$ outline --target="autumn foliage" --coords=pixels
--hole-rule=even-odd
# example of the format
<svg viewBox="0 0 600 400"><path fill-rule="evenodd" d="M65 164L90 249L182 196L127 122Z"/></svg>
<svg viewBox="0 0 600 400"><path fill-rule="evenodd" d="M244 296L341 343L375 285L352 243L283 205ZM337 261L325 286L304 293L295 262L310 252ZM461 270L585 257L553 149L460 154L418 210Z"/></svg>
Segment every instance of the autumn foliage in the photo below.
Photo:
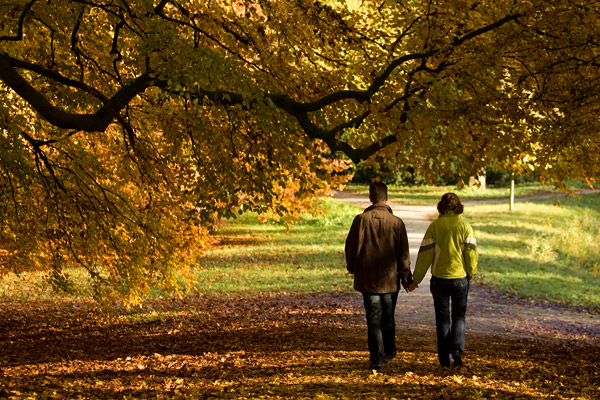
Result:
<svg viewBox="0 0 600 400"><path fill-rule="evenodd" d="M69 289L64 266L83 265L95 283L97 297L121 296L134 303L153 284L169 290L180 285L197 253L210 243L211 233L221 219L249 209L265 217L292 219L311 206L315 194L323 194L345 182L350 161L385 162L398 167L412 166L424 175L447 172L453 162L463 176L475 175L491 161L518 172L531 166L549 183L579 178L593 184L599 173L598 7L586 1L352 1L136 1L14 0L0 4L0 220L0 262L4 269L45 268L58 286Z"/></svg>

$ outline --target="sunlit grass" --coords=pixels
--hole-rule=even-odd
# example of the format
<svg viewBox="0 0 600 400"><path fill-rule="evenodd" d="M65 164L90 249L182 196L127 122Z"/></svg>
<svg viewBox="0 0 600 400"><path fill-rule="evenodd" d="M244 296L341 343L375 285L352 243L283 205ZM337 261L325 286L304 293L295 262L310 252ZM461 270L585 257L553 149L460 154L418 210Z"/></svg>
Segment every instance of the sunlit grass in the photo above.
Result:
<svg viewBox="0 0 600 400"><path fill-rule="evenodd" d="M272 222L261 224L256 221L256 216L248 213L239 219L230 221L217 233L221 243L199 259L196 273L199 281L196 289L203 293L221 293L302 292L344 291L351 289L351 279L346 270L343 252L344 241L353 218L361 210L354 206L330 199L324 199L326 213L315 215L307 215L289 228Z"/></svg>
<svg viewBox="0 0 600 400"><path fill-rule="evenodd" d="M600 284L600 198L595 193L578 199L562 199L560 206L554 204L554 199L539 200L535 202L517 204L513 212L508 211L506 205L487 205L469 206L465 213L475 229L480 253L480 273L478 279L505 292L518 294L525 297L535 297L572 305L580 305L600 309L600 292L598 288Z"/></svg>
<svg viewBox="0 0 600 400"><path fill-rule="evenodd" d="M475 228L480 254L480 265L477 280L508 293L600 309L600 220L600 198L594 194L577 199L561 199L562 205L556 207L554 198L517 203L513 212L509 212L506 204L470 205L465 209L465 215ZM249 295L260 293L306 293L334 291L352 291L352 278L346 271L343 253L344 241L353 218L361 209L334 199L323 199L324 212L317 215L306 215L294 225L288 227L274 222L260 223L254 214L246 214L235 220L227 221L216 234L218 241L216 246L201 256L193 267L197 283L188 294ZM25 272L19 275L8 274L0 278L0 300L31 300L64 301L89 298L90 287L84 270L75 268L68 271L74 278L79 292L70 294L54 292L41 272ZM170 295L154 290L147 300ZM437 188L439 194L448 188Z"/></svg>
<svg viewBox="0 0 600 400"><path fill-rule="evenodd" d="M518 203L512 213L505 204L468 206L466 213L477 232L481 256L479 280L505 292L600 309L600 296L597 290L600 279L598 268L600 249L599 225L600 201L597 195L585 195L580 200L563 198L561 207L554 205L555 199L540 200L533 203ZM284 227L272 224L257 224L251 216L232 222L220 232L224 243L201 259L198 274L201 281L198 288L201 292L218 293L259 292L268 291L305 292L329 290L350 290L351 282L344 268L343 243L353 217L360 209L327 199L327 215L320 218L307 217L303 222L286 231ZM448 188L438 188L439 193L443 192Z"/></svg>
<svg viewBox="0 0 600 400"><path fill-rule="evenodd" d="M7 300L27 301L31 300L50 301L54 302L75 300L87 297L91 297L91 286L88 274L83 268L76 267L66 269L73 282L74 291L68 293L55 291L49 281L47 271L29 271L18 273L10 272L0 277L0 301Z"/></svg>

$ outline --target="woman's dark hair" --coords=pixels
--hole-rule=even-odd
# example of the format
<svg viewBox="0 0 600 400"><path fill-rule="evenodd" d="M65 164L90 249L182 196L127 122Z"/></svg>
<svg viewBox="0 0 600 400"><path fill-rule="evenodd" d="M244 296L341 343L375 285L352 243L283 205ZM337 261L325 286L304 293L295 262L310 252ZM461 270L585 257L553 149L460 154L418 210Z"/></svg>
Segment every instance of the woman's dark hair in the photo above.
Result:
<svg viewBox="0 0 600 400"><path fill-rule="evenodd" d="M370 200L374 203L379 203L383 202L387 200L387 187L384 183L380 182L372 182L369 189L369 194Z"/></svg>
<svg viewBox="0 0 600 400"><path fill-rule="evenodd" d="M438 203L437 208L441 215L447 214L448 212L452 212L456 214L462 214L464 208L458 196L454 193L450 192L443 195L440 202Z"/></svg>

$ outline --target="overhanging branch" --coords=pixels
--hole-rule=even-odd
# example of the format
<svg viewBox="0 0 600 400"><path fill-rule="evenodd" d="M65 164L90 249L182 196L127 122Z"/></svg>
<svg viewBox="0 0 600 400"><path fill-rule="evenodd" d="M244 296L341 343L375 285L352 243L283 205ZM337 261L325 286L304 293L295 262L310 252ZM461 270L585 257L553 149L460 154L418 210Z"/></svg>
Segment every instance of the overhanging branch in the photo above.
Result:
<svg viewBox="0 0 600 400"><path fill-rule="evenodd" d="M13 36L0 36L0 41L18 41L22 40L23 36L23 28L24 22L26 17L36 0L30 0L25 6L20 16L17 28L17 34Z"/></svg>
<svg viewBox="0 0 600 400"><path fill-rule="evenodd" d="M22 77L11 63L11 58L0 52L0 79L26 101L45 119L54 126L65 129L74 129L89 132L104 131L130 101L149 87L153 81L148 72L144 73L119 90L110 98L105 101L102 107L92 114L72 113L63 110L53 105L38 91Z"/></svg>

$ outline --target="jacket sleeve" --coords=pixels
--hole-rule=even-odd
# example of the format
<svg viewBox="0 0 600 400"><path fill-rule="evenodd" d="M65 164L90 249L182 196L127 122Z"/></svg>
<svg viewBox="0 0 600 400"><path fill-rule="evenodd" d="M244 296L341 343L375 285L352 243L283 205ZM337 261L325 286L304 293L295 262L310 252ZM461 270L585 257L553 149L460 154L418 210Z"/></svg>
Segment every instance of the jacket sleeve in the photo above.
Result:
<svg viewBox="0 0 600 400"><path fill-rule="evenodd" d="M355 263L358 255L359 249L359 240L361 220L361 215L357 215L354 219L348 235L345 242L345 254L347 270L353 275L355 268Z"/></svg>
<svg viewBox="0 0 600 400"><path fill-rule="evenodd" d="M470 279L476 274L478 261L477 244L472 227L469 224L468 229L468 233L466 238L463 244L464 248L463 255L463 265L468 279Z"/></svg>
<svg viewBox="0 0 600 400"><path fill-rule="evenodd" d="M406 289L413 280L412 273L410 267L410 259L409 246L406 228L404 223L402 222L399 227L398 239L397 248L397 268L398 276L400 280L403 287Z"/></svg>
<svg viewBox="0 0 600 400"><path fill-rule="evenodd" d="M434 259L436 242L433 236L433 232L432 225L430 225L427 230L423 238L422 242L420 246L419 251L416 262L414 274L413 278L416 283L421 283L427 271L432 264Z"/></svg>

